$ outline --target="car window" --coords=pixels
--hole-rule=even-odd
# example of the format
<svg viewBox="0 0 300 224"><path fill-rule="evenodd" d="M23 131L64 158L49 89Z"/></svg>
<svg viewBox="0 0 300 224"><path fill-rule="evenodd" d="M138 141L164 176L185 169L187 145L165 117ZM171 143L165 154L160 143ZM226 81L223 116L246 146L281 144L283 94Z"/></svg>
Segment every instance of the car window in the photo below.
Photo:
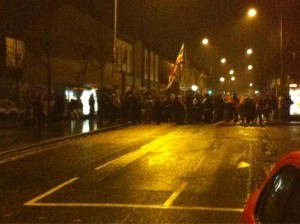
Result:
<svg viewBox="0 0 300 224"><path fill-rule="evenodd" d="M293 223L300 221L300 169L293 166L287 166L280 169L273 177L266 186L259 197L257 205L255 211L255 219L261 223Z"/></svg>

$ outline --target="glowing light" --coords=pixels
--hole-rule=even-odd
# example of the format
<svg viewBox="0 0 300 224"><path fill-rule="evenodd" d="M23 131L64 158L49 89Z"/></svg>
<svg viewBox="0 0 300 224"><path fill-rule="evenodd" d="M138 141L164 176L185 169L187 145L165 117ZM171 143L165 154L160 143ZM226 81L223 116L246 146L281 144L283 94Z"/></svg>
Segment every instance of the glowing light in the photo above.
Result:
<svg viewBox="0 0 300 224"><path fill-rule="evenodd" d="M234 74L234 70L230 70L229 74L232 75Z"/></svg>
<svg viewBox="0 0 300 224"><path fill-rule="evenodd" d="M231 81L234 81L235 79L234 75L232 78L231 76Z"/></svg>
<svg viewBox="0 0 300 224"><path fill-rule="evenodd" d="M247 51L247 54L250 55L254 52L253 51L250 47Z"/></svg>
<svg viewBox="0 0 300 224"><path fill-rule="evenodd" d="M222 76L220 79L221 82L224 82L225 80L224 76L223 78Z"/></svg>
<svg viewBox="0 0 300 224"><path fill-rule="evenodd" d="M198 90L198 86L196 85L192 85L191 88L193 91L197 91Z"/></svg>
<svg viewBox="0 0 300 224"><path fill-rule="evenodd" d="M252 70L253 68L253 66L252 65L248 65L248 70Z"/></svg>
<svg viewBox="0 0 300 224"><path fill-rule="evenodd" d="M210 41L206 38L205 37L202 41L203 46L204 45L207 45L209 42Z"/></svg>
<svg viewBox="0 0 300 224"><path fill-rule="evenodd" d="M92 94L93 94L95 102L95 112L99 111L98 110L97 98L96 91L95 89L87 90L87 89L83 91L81 97L80 97L83 107L83 113L84 115L88 115L90 111L89 100L89 99L91 95Z"/></svg>
<svg viewBox="0 0 300 224"><path fill-rule="evenodd" d="M226 59L224 58L222 58L221 61L222 64L226 63Z"/></svg>
<svg viewBox="0 0 300 224"><path fill-rule="evenodd" d="M253 17L255 17L257 13L256 9L252 8L248 10L248 16L252 18Z"/></svg>

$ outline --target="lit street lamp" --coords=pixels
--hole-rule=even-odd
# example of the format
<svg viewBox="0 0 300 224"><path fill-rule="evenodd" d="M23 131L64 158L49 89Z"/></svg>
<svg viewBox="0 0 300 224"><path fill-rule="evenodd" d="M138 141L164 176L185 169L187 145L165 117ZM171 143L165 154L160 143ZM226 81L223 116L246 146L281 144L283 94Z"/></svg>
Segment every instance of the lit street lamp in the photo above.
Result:
<svg viewBox="0 0 300 224"><path fill-rule="evenodd" d="M231 84L232 92L234 93L236 90L235 85L235 81L234 83L235 79L235 76L232 76L230 80L231 80Z"/></svg>
<svg viewBox="0 0 300 224"><path fill-rule="evenodd" d="M210 41L206 38L205 37L202 41L203 46L204 45L207 45L209 42Z"/></svg>
<svg viewBox="0 0 300 224"><path fill-rule="evenodd" d="M252 8L248 10L248 17L252 18L256 16L257 12L256 9Z"/></svg>
<svg viewBox="0 0 300 224"><path fill-rule="evenodd" d="M248 70L252 70L253 68L253 66L252 65L248 65Z"/></svg>
<svg viewBox="0 0 300 224"><path fill-rule="evenodd" d="M225 64L226 62L226 58L222 58L221 61L222 64Z"/></svg>
<svg viewBox="0 0 300 224"><path fill-rule="evenodd" d="M230 70L229 73L231 75L235 74L234 73L234 70Z"/></svg>
<svg viewBox="0 0 300 224"><path fill-rule="evenodd" d="M254 51L250 48L248 49L247 50L247 55L251 55L253 52Z"/></svg>
<svg viewBox="0 0 300 224"><path fill-rule="evenodd" d="M223 77L220 78L220 82L221 88L220 86L221 90L221 91L223 95L223 84L225 80L225 78Z"/></svg>

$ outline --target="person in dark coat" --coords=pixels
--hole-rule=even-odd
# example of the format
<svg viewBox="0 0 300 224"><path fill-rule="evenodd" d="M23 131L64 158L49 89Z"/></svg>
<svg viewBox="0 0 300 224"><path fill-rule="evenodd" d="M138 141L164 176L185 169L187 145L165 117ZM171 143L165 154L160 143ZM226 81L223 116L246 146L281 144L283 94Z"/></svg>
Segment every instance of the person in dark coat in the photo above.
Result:
<svg viewBox="0 0 300 224"><path fill-rule="evenodd" d="M89 108L90 106L89 117L92 118L93 118L95 113L95 101L94 96L92 93L89 98Z"/></svg>
<svg viewBox="0 0 300 224"><path fill-rule="evenodd" d="M205 94L204 97L204 98L202 102L203 108L203 122L208 123L212 121L213 115L213 103L211 98L210 98L209 94Z"/></svg>

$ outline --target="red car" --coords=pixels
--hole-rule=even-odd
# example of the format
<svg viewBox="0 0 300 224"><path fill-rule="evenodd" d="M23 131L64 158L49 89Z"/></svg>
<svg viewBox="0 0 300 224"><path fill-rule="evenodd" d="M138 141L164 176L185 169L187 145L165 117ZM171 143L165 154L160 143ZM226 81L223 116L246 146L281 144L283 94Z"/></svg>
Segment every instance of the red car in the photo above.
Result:
<svg viewBox="0 0 300 224"><path fill-rule="evenodd" d="M242 217L242 223L300 223L300 150L289 154L282 158L276 165L260 188L253 193L249 198L246 204Z"/></svg>

